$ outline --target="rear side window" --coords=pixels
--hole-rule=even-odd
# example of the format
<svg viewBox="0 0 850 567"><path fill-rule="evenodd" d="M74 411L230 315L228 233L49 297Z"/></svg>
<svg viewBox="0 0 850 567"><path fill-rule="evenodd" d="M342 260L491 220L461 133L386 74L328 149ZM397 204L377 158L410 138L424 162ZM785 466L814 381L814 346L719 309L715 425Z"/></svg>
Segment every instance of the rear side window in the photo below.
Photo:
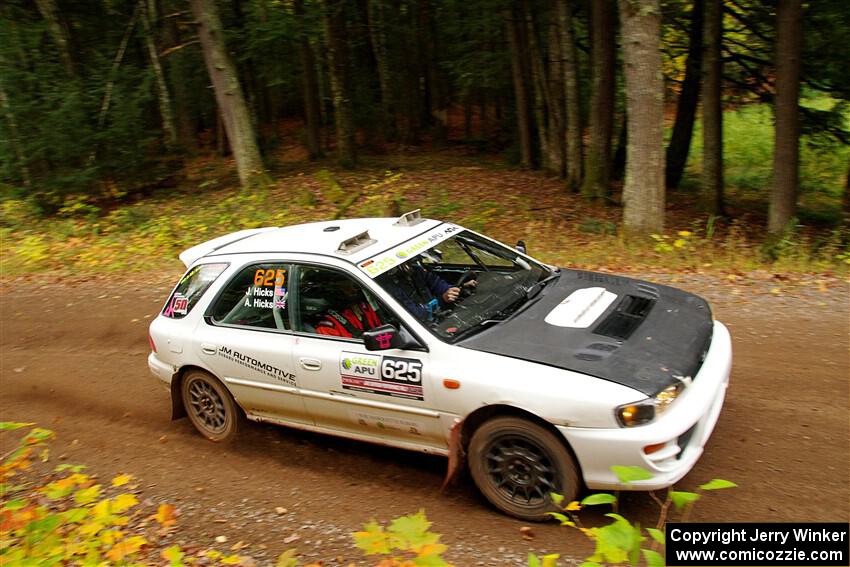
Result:
<svg viewBox="0 0 850 567"><path fill-rule="evenodd" d="M284 263L265 263L247 266L225 286L208 313L216 324L237 326L284 331L290 329L288 304L289 266Z"/></svg>
<svg viewBox="0 0 850 567"><path fill-rule="evenodd" d="M185 274L176 287L162 312L164 316L177 319L186 316L200 299L210 286L227 267L228 263L215 263L213 264L202 264L194 267Z"/></svg>

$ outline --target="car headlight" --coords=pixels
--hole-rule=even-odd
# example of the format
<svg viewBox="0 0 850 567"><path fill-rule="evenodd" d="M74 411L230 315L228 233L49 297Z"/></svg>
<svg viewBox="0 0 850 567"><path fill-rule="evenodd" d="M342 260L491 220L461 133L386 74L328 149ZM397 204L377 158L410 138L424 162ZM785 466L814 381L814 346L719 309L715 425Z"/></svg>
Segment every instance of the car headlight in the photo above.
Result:
<svg viewBox="0 0 850 567"><path fill-rule="evenodd" d="M615 412L617 419L621 426L626 427L631 427L641 425L652 422L657 417L664 413L667 409L678 396L685 385L680 383L669 386L660 392L654 397L631 403L622 405L617 407Z"/></svg>

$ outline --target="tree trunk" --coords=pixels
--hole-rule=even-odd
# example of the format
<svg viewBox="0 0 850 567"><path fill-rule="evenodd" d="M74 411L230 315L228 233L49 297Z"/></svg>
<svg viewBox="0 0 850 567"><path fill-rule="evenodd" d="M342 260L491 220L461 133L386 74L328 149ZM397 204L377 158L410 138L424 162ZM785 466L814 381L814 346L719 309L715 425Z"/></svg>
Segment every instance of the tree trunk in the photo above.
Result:
<svg viewBox="0 0 850 567"><path fill-rule="evenodd" d="M45 20L50 34L59 51L60 58L67 73L70 77L75 77L78 75L76 62L73 56L73 52L70 35L66 22L62 19L57 6L55 0L36 0L37 7L42 16Z"/></svg>
<svg viewBox="0 0 850 567"><path fill-rule="evenodd" d="M265 176L262 162L250 116L238 78L237 70L227 51L224 41L224 35L215 0L190 0L191 9L198 26L198 33L206 66L208 71L231 150L235 160L240 182L244 187L263 180Z"/></svg>
<svg viewBox="0 0 850 567"><path fill-rule="evenodd" d="M7 95L2 83L0 83L0 108L6 121L9 135L8 139L18 162L18 167L23 185L28 189L32 186L30 173L26 157L21 144L18 130L17 121L9 103Z"/></svg>
<svg viewBox="0 0 850 567"><path fill-rule="evenodd" d="M556 164L552 163L552 150L550 146L550 134L548 117L552 108L546 73L543 63L543 56L541 52L533 19L527 2L522 2L523 16L526 26L524 30L527 36L533 92L535 122L538 138L541 165L544 170L552 172Z"/></svg>
<svg viewBox="0 0 850 567"><path fill-rule="evenodd" d="M663 233L665 205L663 133L663 97L664 89L662 71L660 26L661 16L659 0L620 0L620 8L626 91L628 134L627 158L625 182L623 193L623 229L625 234L642 234Z"/></svg>
<svg viewBox="0 0 850 567"><path fill-rule="evenodd" d="M294 0L294 11L300 27L298 31L298 45L303 91L305 119L306 146L311 160L322 157L322 150L320 138L320 130L321 116L315 58L306 29L307 25L304 15L304 9L303 0Z"/></svg>
<svg viewBox="0 0 850 567"><path fill-rule="evenodd" d="M847 167L847 177L844 178L844 198L841 204L841 209L844 214L844 226L850 227L850 164Z"/></svg>
<svg viewBox="0 0 850 567"><path fill-rule="evenodd" d="M699 96L702 68L702 47L704 0L695 0L692 10L688 53L684 78L678 100L676 116L671 138L666 153L666 161L665 180L667 188L675 188L679 185L686 165L691 143Z"/></svg>
<svg viewBox="0 0 850 567"><path fill-rule="evenodd" d="M801 61L801 19L802 15L801 0L779 0L777 10L775 106L775 138L773 168L773 185L770 202L768 220L768 231L773 234L781 233L796 212L796 206L799 172L799 96Z"/></svg>
<svg viewBox="0 0 850 567"><path fill-rule="evenodd" d="M703 82L702 105L703 133L703 171L701 183L702 200L713 214L720 216L725 215L724 198L723 152L722 65L721 49L722 37L723 0L705 0L703 47Z"/></svg>
<svg viewBox="0 0 850 567"><path fill-rule="evenodd" d="M525 68L523 61L527 56L526 47L522 40L523 36L520 31L520 18L514 11L504 10L504 17L510 50L512 74L516 106L516 117L520 147L520 163L522 167L529 168L533 167L531 128L531 120Z"/></svg>
<svg viewBox="0 0 850 567"><path fill-rule="evenodd" d="M192 88L188 86L186 81L188 62L191 56L185 52L179 53L174 53L165 58L162 54L159 60L165 59L165 69L171 89L173 106L180 147L185 150L194 150L198 144L197 134L202 127L202 120L197 109L197 95ZM161 43L171 49L185 45L181 39L181 30L174 17L164 18Z"/></svg>
<svg viewBox="0 0 850 567"><path fill-rule="evenodd" d="M615 6L612 0L594 0L591 4L591 23L592 49L591 53L592 79L592 90L590 116L590 140L584 168L585 177L582 192L586 197L593 199L603 199L608 196L611 170L611 141L613 125L615 86Z"/></svg>
<svg viewBox="0 0 850 567"><path fill-rule="evenodd" d="M552 10L550 20L547 25L549 32L549 40L547 84L549 96L548 121L549 139L548 143L549 153L549 170L563 179L565 175L565 117L564 86L560 42L560 34L557 24L557 14Z"/></svg>
<svg viewBox="0 0 850 567"><path fill-rule="evenodd" d="M424 40L425 75L428 97L428 104L429 118L433 125L434 140L438 143L446 143L448 136L448 104L446 94L446 87L438 64L439 50L436 31L434 27L433 9L430 0L418 0L420 32Z"/></svg>
<svg viewBox="0 0 850 567"><path fill-rule="evenodd" d="M143 25L144 37L150 61L153 69L157 87L158 101L163 131L165 135L165 144L168 149L174 149L177 145L177 131L173 116L171 99L163 71L151 26L151 8L154 0L140 0L141 6L141 17Z"/></svg>
<svg viewBox="0 0 850 567"><path fill-rule="evenodd" d="M566 146L565 152L566 170L566 186L569 191L576 191L580 188L582 173L582 134L578 62L572 19L572 10L567 0L557 0L558 24L560 35L560 42L564 87Z"/></svg>
<svg viewBox="0 0 850 567"><path fill-rule="evenodd" d="M381 96L382 112L382 120L384 133L386 140L394 140L397 135L395 111L395 99L391 84L392 78L390 73L386 43L386 27L384 15L384 0L367 0L368 17L369 21L368 25L372 49L376 62Z"/></svg>
<svg viewBox="0 0 850 567"><path fill-rule="evenodd" d="M324 11L324 23L328 55L328 63L336 129L337 147L338 160L343 167L353 167L356 162L355 142L352 101L348 65L348 59L345 11L345 0L321 0Z"/></svg>
<svg viewBox="0 0 850 567"><path fill-rule="evenodd" d="M623 181L625 176L626 158L628 138L628 122L626 114L624 112L613 157L611 175L612 180L617 181Z"/></svg>

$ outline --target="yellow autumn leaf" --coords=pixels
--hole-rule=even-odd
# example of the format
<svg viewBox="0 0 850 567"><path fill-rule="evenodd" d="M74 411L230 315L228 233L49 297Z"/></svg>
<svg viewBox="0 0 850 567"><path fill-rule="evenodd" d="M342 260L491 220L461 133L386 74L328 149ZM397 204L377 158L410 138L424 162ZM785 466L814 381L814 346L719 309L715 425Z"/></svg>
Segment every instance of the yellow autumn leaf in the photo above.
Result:
<svg viewBox="0 0 850 567"><path fill-rule="evenodd" d="M691 231L683 230L681 231L679 231L678 234L681 237L686 238L692 235L692 233Z"/></svg>
<svg viewBox="0 0 850 567"><path fill-rule="evenodd" d="M113 546L106 554L107 557L113 561L120 561L129 555L137 552L142 546L146 545L147 542L143 536L132 536Z"/></svg>
<svg viewBox="0 0 850 567"><path fill-rule="evenodd" d="M133 477L127 474L122 474L112 479L112 487L119 487L127 484Z"/></svg>
<svg viewBox="0 0 850 567"><path fill-rule="evenodd" d="M578 501L571 501L565 508L566 511L577 511L581 510L582 506L581 505Z"/></svg>
<svg viewBox="0 0 850 567"><path fill-rule="evenodd" d="M90 487L78 490L74 495L75 502L82 505L89 504L95 501L100 494L100 485L94 485Z"/></svg>
<svg viewBox="0 0 850 567"><path fill-rule="evenodd" d="M101 532L100 538L101 542L106 545L110 546L114 545L117 541L124 537L124 532L120 530L112 529Z"/></svg>
<svg viewBox="0 0 850 567"><path fill-rule="evenodd" d="M237 565L242 562L242 558L238 555L229 555L231 556L226 556L220 559L219 562L225 565Z"/></svg>
<svg viewBox="0 0 850 567"><path fill-rule="evenodd" d="M443 544L435 543L430 543L422 546L415 550L417 553L418 557L425 557L431 555L437 555L443 553L447 550L447 546Z"/></svg>
<svg viewBox="0 0 850 567"><path fill-rule="evenodd" d="M161 557L173 563L178 563L184 558L184 553L180 549L179 545L172 545L161 552Z"/></svg>
<svg viewBox="0 0 850 567"><path fill-rule="evenodd" d="M107 517L111 514L110 508L111 504L110 500L105 499L98 502L94 507L92 511L93 515L96 519L103 519Z"/></svg>
<svg viewBox="0 0 850 567"><path fill-rule="evenodd" d="M79 529L80 535L87 537L92 537L100 531L104 526L101 522L88 522L81 525Z"/></svg>
<svg viewBox="0 0 850 567"><path fill-rule="evenodd" d="M168 527L176 523L175 510L175 506L168 504L161 504L158 508L158 510L155 516L155 520L163 526Z"/></svg>
<svg viewBox="0 0 850 567"><path fill-rule="evenodd" d="M139 503L135 495L128 493L122 493L112 500L113 511L120 514Z"/></svg>
<svg viewBox="0 0 850 567"><path fill-rule="evenodd" d="M676 239L674 242L674 247L678 248L682 248L687 244L686 240L679 238L681 239Z"/></svg>
<svg viewBox="0 0 850 567"><path fill-rule="evenodd" d="M90 477L86 474L80 473L75 473L66 478L69 483L74 484L82 485L91 481Z"/></svg>

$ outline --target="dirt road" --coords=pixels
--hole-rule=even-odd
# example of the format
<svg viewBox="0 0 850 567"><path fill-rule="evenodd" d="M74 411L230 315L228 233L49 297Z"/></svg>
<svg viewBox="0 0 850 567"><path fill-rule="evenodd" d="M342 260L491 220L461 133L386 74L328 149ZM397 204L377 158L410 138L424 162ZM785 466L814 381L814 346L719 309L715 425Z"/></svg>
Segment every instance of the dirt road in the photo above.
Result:
<svg viewBox="0 0 850 567"><path fill-rule="evenodd" d="M439 491L446 460L279 428L254 425L236 448L219 447L200 438L186 420L170 422L168 394L147 371L147 324L161 306L170 284L164 279L155 284L128 283L117 285L106 280L66 284L7 281L2 284L0 347L0 420L34 421L57 432L53 460L85 464L103 479L122 472L137 476L149 504L168 502L177 504L182 529L174 539L214 547L216 535L251 544L241 552L265 563L287 548L297 547L309 557L326 559L328 565L361 559L348 534L373 517L383 521L424 508L451 550L447 557L458 565L521 565L528 552L558 552L569 557L584 557L590 546L576 534L553 525L535 526L532 542L520 538L521 523L490 510L466 477L442 495ZM848 407L848 288L836 281L826 290L803 291L795 296L775 296L757 286L733 292L719 281L701 279L677 284L707 296L713 303L717 317L728 324L734 337L735 358L732 383L722 417L701 461L680 486L688 489L717 476L739 483L739 489L714 494L700 502L691 519L699 521L846 521L850 519ZM623 498L625 515L654 523L656 508L647 495L631 493Z"/></svg>

